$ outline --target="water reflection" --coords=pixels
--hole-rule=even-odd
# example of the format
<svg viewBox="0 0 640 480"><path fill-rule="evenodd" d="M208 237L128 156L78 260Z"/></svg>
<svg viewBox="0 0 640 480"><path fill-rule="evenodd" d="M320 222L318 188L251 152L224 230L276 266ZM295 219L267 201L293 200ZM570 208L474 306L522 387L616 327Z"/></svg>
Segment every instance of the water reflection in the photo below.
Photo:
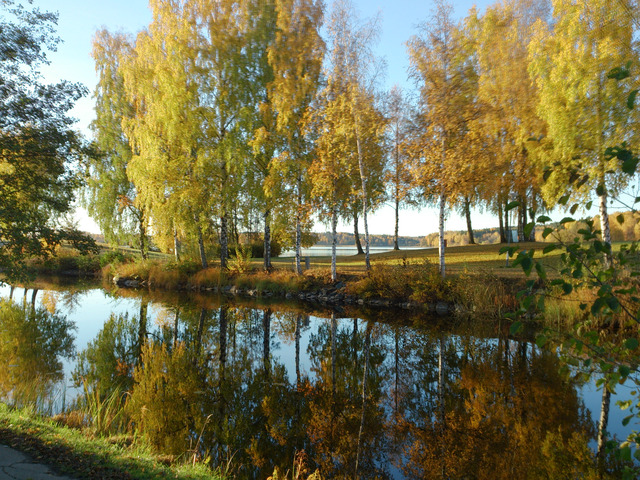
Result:
<svg viewBox="0 0 640 480"><path fill-rule="evenodd" d="M63 316L50 313L42 308L36 308L35 301L37 290L33 290L31 301L27 302L26 292L22 305L9 300L0 300L0 398L18 406L35 403L41 407L49 407L57 396L56 386L64 376L62 359L71 357L74 352L73 324Z"/></svg>
<svg viewBox="0 0 640 480"><path fill-rule="evenodd" d="M354 318L312 315L298 309L281 309L268 305L240 306L209 298L198 303L160 303L138 298L129 302L126 311L107 312L100 330L83 347L74 368L73 378L106 396L113 391L127 390L125 413L132 424L162 452L225 466L230 459L239 478L267 478L277 466L282 472L290 469L297 452L305 451L311 469L319 468L326 478L589 478L594 472L593 454L588 445L595 438L594 425L579 395L581 384L560 375L560 358L529 343L516 342L485 324L475 325L421 327ZM40 319L37 335L67 339L70 326L49 313L49 320ZM6 339L29 338L29 330L3 321L1 356L11 343ZM51 341L58 345L57 358L71 352L64 340ZM46 358L46 353L24 347L22 355Z"/></svg>

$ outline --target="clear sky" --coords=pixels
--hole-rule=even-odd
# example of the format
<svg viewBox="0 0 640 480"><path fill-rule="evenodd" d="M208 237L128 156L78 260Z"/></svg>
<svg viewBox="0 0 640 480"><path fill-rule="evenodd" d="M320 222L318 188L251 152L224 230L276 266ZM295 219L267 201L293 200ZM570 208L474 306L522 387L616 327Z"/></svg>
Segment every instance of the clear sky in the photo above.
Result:
<svg viewBox="0 0 640 480"><path fill-rule="evenodd" d="M92 38L97 30L104 27L113 32L120 31L135 33L149 24L151 17L145 0L34 0L35 5L44 10L59 12L58 33L63 42L55 53L50 54L51 65L44 70L47 79L52 81L62 79L84 83L92 92L97 82L93 62L90 56ZM431 0L352 0L360 17L367 19L379 14L382 22L378 53L387 63L386 75L384 84L389 88L396 83L408 91L414 87L407 77L408 59L405 43L417 30L417 26L429 17L433 6ZM437 231L437 213L435 207L401 212L400 235L418 236ZM371 234L392 234L394 226L394 210L389 206L382 208L372 216L369 224ZM87 127L94 115L92 99L88 97L79 102L72 114L79 120L78 127L89 135ZM463 18L475 4L481 12L493 1L488 0L458 0L453 2L456 17ZM491 215L473 212L474 229L497 226L497 218ZM464 230L465 226L464 219L452 211L448 217L446 228L452 230ZM84 213L79 212L80 227L89 231L98 231L97 226L90 221ZM341 225L338 230L351 232L351 225ZM316 230L325 230L325 226L317 225Z"/></svg>

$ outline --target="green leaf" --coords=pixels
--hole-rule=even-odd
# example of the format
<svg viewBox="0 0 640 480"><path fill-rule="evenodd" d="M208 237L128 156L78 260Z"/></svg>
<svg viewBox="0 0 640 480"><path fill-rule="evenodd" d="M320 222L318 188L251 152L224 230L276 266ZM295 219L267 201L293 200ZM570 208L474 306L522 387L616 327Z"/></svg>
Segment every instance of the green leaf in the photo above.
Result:
<svg viewBox="0 0 640 480"><path fill-rule="evenodd" d="M520 206L522 204L518 201L512 201L506 205L505 209L507 212L512 210Z"/></svg>
<svg viewBox="0 0 640 480"><path fill-rule="evenodd" d="M631 76L629 69L624 67L616 67L611 70L607 73L607 78L612 79L618 80L619 81L623 80Z"/></svg>
<svg viewBox="0 0 640 480"><path fill-rule="evenodd" d="M618 223L622 225L624 223L625 219L625 218L623 214L618 214L620 215L617 215L616 219L618 222Z"/></svg>
<svg viewBox="0 0 640 480"><path fill-rule="evenodd" d="M525 238L529 238L533 229L535 225L534 223L527 223L524 228L524 232Z"/></svg>
<svg viewBox="0 0 640 480"><path fill-rule="evenodd" d="M631 371L630 367L629 367L625 365L622 365L619 367L619 371L621 378L622 376L621 380L623 380L630 375Z"/></svg>
<svg viewBox="0 0 640 480"><path fill-rule="evenodd" d="M640 343L639 342L636 338L628 338L625 342L625 347L630 350L634 350L637 349Z"/></svg>
<svg viewBox="0 0 640 480"><path fill-rule="evenodd" d="M551 220L551 218L547 216L541 216L537 218L538 223L543 223L550 222Z"/></svg>
<svg viewBox="0 0 640 480"><path fill-rule="evenodd" d="M627 416L622 420L622 424L623 426L627 426L632 418L636 417L634 416L636 415L632 414Z"/></svg>
<svg viewBox="0 0 640 480"><path fill-rule="evenodd" d="M575 212L578 210L579 206L578 204L574 204L570 209L570 213L571 215L575 215Z"/></svg>
<svg viewBox="0 0 640 480"><path fill-rule="evenodd" d="M596 193L598 196L602 196L606 194L606 190L604 185L603 184L599 184L596 188Z"/></svg>
<svg viewBox="0 0 640 480"><path fill-rule="evenodd" d="M547 337L541 334L542 335L538 335L536 339L536 344L539 348L543 348L546 343L547 343Z"/></svg>
<svg viewBox="0 0 640 480"><path fill-rule="evenodd" d="M516 322L512 324L510 328L510 333L511 335L515 335L521 331L523 324L522 326L522 322Z"/></svg>
<svg viewBox="0 0 640 480"><path fill-rule="evenodd" d="M559 222L563 225L567 223L575 222L575 219L574 219L570 217L565 217Z"/></svg>
<svg viewBox="0 0 640 480"><path fill-rule="evenodd" d="M526 256L521 259L520 263L522 268L524 272L527 276L529 275L532 269L533 265L533 261L531 257L527 256Z"/></svg>
<svg viewBox="0 0 640 480"><path fill-rule="evenodd" d="M593 203L594 202L591 201L587 202L585 206L586 210L590 210L592 207Z"/></svg>
<svg viewBox="0 0 640 480"><path fill-rule="evenodd" d="M558 249L558 246L555 244L549 244L551 245L547 245L543 250L543 254L548 254Z"/></svg>
<svg viewBox="0 0 640 480"><path fill-rule="evenodd" d="M636 97L638 93L638 89L634 90L629 94L627 102L627 107L630 109L634 109Z"/></svg>
<svg viewBox="0 0 640 480"><path fill-rule="evenodd" d="M548 227L544 229L543 234L542 234L545 239L551 234L553 233L553 229L549 227Z"/></svg>
<svg viewBox="0 0 640 480"><path fill-rule="evenodd" d="M571 284L564 282L562 286L563 291L565 295L571 294L573 290L573 286Z"/></svg>
<svg viewBox="0 0 640 480"><path fill-rule="evenodd" d="M570 197L569 195L565 195L559 198L561 199L558 200L558 204L565 206L568 202Z"/></svg>

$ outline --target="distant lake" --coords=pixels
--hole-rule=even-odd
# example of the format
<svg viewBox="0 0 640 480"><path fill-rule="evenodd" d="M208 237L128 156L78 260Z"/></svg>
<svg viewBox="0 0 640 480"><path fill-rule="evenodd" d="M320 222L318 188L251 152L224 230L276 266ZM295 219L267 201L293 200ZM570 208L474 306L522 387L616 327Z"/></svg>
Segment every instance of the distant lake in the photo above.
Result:
<svg viewBox="0 0 640 480"><path fill-rule="evenodd" d="M304 248L300 251L302 256L316 257L331 256L332 252L331 246L323 245L317 245L309 248ZM341 245L337 247L337 256L349 256L357 254L357 248L354 246L349 246ZM381 253L391 251L393 250L393 246L373 246L369 249L371 253ZM295 257L295 250L288 250L281 253L280 257ZM423 249L431 247L400 247L401 252L402 251Z"/></svg>

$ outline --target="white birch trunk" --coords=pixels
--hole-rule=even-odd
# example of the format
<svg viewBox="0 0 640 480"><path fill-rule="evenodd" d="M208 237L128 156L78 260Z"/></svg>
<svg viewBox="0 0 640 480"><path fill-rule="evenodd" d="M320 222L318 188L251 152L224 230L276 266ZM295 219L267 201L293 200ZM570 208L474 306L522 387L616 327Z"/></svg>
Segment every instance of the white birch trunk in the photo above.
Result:
<svg viewBox="0 0 640 480"><path fill-rule="evenodd" d="M298 174L297 183L297 200L296 223L296 228L295 251L295 268L298 275L302 275L301 260L301 239L302 235L301 228L301 216L302 200L301 185L302 181L300 173Z"/></svg>
<svg viewBox="0 0 640 480"><path fill-rule="evenodd" d="M443 279L445 278L445 239L444 234L445 230L445 212L446 198L444 193L441 193L439 203L439 268L440 274Z"/></svg>
<svg viewBox="0 0 640 480"><path fill-rule="evenodd" d="M208 263L207 261L202 232L202 230L200 226L197 227L198 241L199 251L201 260L201 264L203 269L207 269L208 267Z"/></svg>
<svg viewBox="0 0 640 480"><path fill-rule="evenodd" d="M366 329L364 349L365 364L364 367L362 389L362 405L360 427L358 437L356 458L355 471L355 478L358 478L359 461L361 456L363 429L364 431L366 401L367 395L367 381L369 366L370 349L371 339L371 327L369 323Z"/></svg>
<svg viewBox="0 0 640 480"><path fill-rule="evenodd" d="M331 278L334 283L337 279L336 257L337 253L337 215L336 208L337 207L333 206L331 211L332 233L332 249L331 272Z"/></svg>
<svg viewBox="0 0 640 480"><path fill-rule="evenodd" d="M371 267L370 262L370 242L368 228L368 216L367 218L368 208L367 180L361 146L358 123L356 118L356 141L360 178L361 176L362 196L363 204L362 208L365 234L365 262L366 270L369 271Z"/></svg>
<svg viewBox="0 0 640 480"><path fill-rule="evenodd" d="M604 450L606 445L606 433L608 424L611 394L606 385L603 386L603 391L601 407L601 413L598 427L597 444L597 455L600 460L604 454Z"/></svg>
<svg viewBox="0 0 640 480"><path fill-rule="evenodd" d="M601 236L603 241L611 245L611 234L609 217L608 212L607 200L607 196L606 191L604 194L599 196L600 203L599 208L601 228ZM605 257L606 265L610 267L611 261L611 257L608 253Z"/></svg>
<svg viewBox="0 0 640 480"><path fill-rule="evenodd" d="M173 232L174 242L174 254L176 262L180 262L180 244L178 238L177 231L175 228Z"/></svg>
<svg viewBox="0 0 640 480"><path fill-rule="evenodd" d="M270 209L266 209L263 215L264 221L264 254L263 252L264 260L264 271L271 271L271 241L270 218Z"/></svg>

